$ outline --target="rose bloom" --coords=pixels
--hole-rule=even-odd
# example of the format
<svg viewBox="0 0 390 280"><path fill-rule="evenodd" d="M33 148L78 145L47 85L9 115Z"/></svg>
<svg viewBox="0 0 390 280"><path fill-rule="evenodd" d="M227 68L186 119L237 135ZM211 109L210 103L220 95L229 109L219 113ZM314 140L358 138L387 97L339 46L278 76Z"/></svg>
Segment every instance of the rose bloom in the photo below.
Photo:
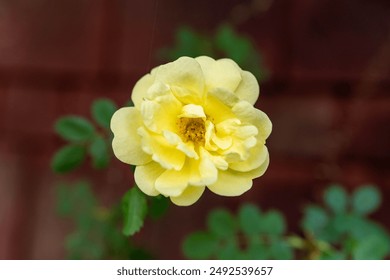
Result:
<svg viewBox="0 0 390 280"><path fill-rule="evenodd" d="M154 68L151 73L144 76L136 83L131 96L135 107L124 107L115 112L110 123L114 135L112 146L116 157L126 163L137 166L134 173L136 185L147 195L154 196L161 194L170 198L173 203L182 206L191 205L199 199L206 187L216 194L224 196L238 196L252 188L253 179L263 175L269 164L269 157L265 141L270 134L272 125L267 115L253 106L259 95L259 86L256 79L250 72L244 71L233 61L229 59L215 60L209 57L202 56L196 58L182 57L173 62Z"/></svg>

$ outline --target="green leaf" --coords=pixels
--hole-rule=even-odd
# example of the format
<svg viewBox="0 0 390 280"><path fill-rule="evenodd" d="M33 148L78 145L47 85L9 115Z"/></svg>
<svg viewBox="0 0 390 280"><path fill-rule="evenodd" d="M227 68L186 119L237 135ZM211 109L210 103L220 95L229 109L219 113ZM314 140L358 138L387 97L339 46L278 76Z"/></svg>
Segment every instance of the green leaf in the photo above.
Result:
<svg viewBox="0 0 390 280"><path fill-rule="evenodd" d="M359 241L364 239L368 236L372 235L379 236L384 236L388 239L388 234L386 230L378 224L372 221L365 219L361 217L352 217L349 224L349 231L352 237Z"/></svg>
<svg viewBox="0 0 390 280"><path fill-rule="evenodd" d="M353 259L360 260L378 260L383 259L389 254L390 250L390 244L389 239L385 237L380 235L376 236L377 235L373 235L361 240L357 245L355 249L352 254Z"/></svg>
<svg viewBox="0 0 390 280"><path fill-rule="evenodd" d="M236 225L235 221L233 217L227 210L223 209L216 209L218 210L214 210L209 214L207 222L209 228L211 232L220 237L229 237L235 234L236 230Z"/></svg>
<svg viewBox="0 0 390 280"><path fill-rule="evenodd" d="M229 25L222 25L218 30L216 36L216 43L217 47L226 53L228 57L232 59L237 63L241 65L246 61L247 57L251 55L252 51L252 44L247 38L238 36L234 31Z"/></svg>
<svg viewBox="0 0 390 280"><path fill-rule="evenodd" d="M71 214L73 218L77 224L80 230L88 231L95 227L96 223L95 212L97 204L96 198L88 183L84 181L81 181L69 187L69 199L72 206Z"/></svg>
<svg viewBox="0 0 390 280"><path fill-rule="evenodd" d="M97 99L92 105L91 112L94 119L99 125L105 128L109 129L110 127L110 123L112 115L114 114L117 109L116 105L110 100L108 99Z"/></svg>
<svg viewBox="0 0 390 280"><path fill-rule="evenodd" d="M54 171L60 173L64 173L72 170L81 165L85 158L86 151L85 147L77 145L67 145L59 150L57 152L52 159L51 166Z"/></svg>
<svg viewBox="0 0 390 280"><path fill-rule="evenodd" d="M353 210L356 213L361 215L365 215L369 214L373 212L380 206L381 200L381 195L377 188L373 186L368 185L366 186L361 187L355 191L352 198Z"/></svg>
<svg viewBox="0 0 390 280"><path fill-rule="evenodd" d="M345 254L345 253L337 251L329 251L327 252L323 252L320 257L321 260L344 260L348 257Z"/></svg>
<svg viewBox="0 0 390 280"><path fill-rule="evenodd" d="M284 216L278 211L272 210L267 213L263 215L262 222L262 232L267 234L274 235L281 235L285 232L286 228L286 224L284 218Z"/></svg>
<svg viewBox="0 0 390 280"><path fill-rule="evenodd" d="M85 232L81 232L77 231L68 236L66 242L66 247L69 253L71 259L102 259L104 254L104 250L102 242L97 242L101 240L92 240L91 235ZM98 235L98 239L102 238Z"/></svg>
<svg viewBox="0 0 390 280"><path fill-rule="evenodd" d="M136 187L131 188L124 196L122 202L122 209L124 216L123 234L127 236L131 236L140 230L143 225L145 217L147 213L147 202L145 197L143 193Z"/></svg>
<svg viewBox="0 0 390 280"><path fill-rule="evenodd" d="M265 246L265 244L259 239L257 239L257 242L253 242L253 240L252 238L252 242L250 242L246 251L246 255L248 259L257 260L262 260L269 259L269 248Z"/></svg>
<svg viewBox="0 0 390 280"><path fill-rule="evenodd" d="M270 246L269 251L272 258L278 260L289 260L293 259L293 253L292 249L285 240L274 240Z"/></svg>
<svg viewBox="0 0 390 280"><path fill-rule="evenodd" d="M96 198L88 182L84 181L80 181L75 184L74 185L70 192L71 192L71 200L74 205L74 208L78 210L78 215L88 212L92 212L95 208L97 204Z"/></svg>
<svg viewBox="0 0 390 280"><path fill-rule="evenodd" d="M75 116L67 116L61 118L56 122L55 127L55 131L62 137L66 140L73 141L87 141L93 136L94 132L94 128L92 124L86 119L81 117Z"/></svg>
<svg viewBox="0 0 390 280"><path fill-rule="evenodd" d="M109 152L107 144L104 138L100 136L96 136L92 141L92 142L89 147L89 154L91 155L92 159L92 163L94 168L101 169L107 167L107 166L109 162Z"/></svg>
<svg viewBox="0 0 390 280"><path fill-rule="evenodd" d="M70 193L69 186L68 186L64 184L60 184L57 189L57 212L62 216L69 216L72 212L72 202L70 198Z"/></svg>
<svg viewBox="0 0 390 280"><path fill-rule="evenodd" d="M268 77L268 72L262 64L262 60L260 54L256 50L254 45L250 39L235 32L231 26L227 25L223 25L219 27L215 36L215 44L218 51L223 53L224 57L228 57L232 59L239 65L244 69L249 71L262 81Z"/></svg>
<svg viewBox="0 0 390 280"><path fill-rule="evenodd" d="M204 232L198 231L200 232L195 232L189 235L185 240L183 244L183 251L186 257L190 259L207 259L211 258L216 251L218 247L218 240L211 234Z"/></svg>
<svg viewBox="0 0 390 280"><path fill-rule="evenodd" d="M238 215L239 225L241 229L245 234L250 235L256 235L260 233L261 231L261 225L262 221L261 214L259 208L252 204L244 204L240 209Z"/></svg>
<svg viewBox="0 0 390 280"><path fill-rule="evenodd" d="M328 222L328 216L324 209L321 208L317 206L309 206L305 208L304 216L302 224L303 228L310 231L315 234L317 234L325 227Z"/></svg>
<svg viewBox="0 0 390 280"><path fill-rule="evenodd" d="M234 239L230 239L225 242L220 247L216 254L218 260L239 260L246 259L246 257L243 253L239 248L236 241Z"/></svg>
<svg viewBox="0 0 390 280"><path fill-rule="evenodd" d="M340 185L333 185L326 190L324 194L324 201L327 206L335 213L345 213L346 209L347 209L348 199L347 193L345 191Z"/></svg>
<svg viewBox="0 0 390 280"><path fill-rule="evenodd" d="M327 222L325 226L322 226L312 232L320 239L331 243L338 242L339 242L342 237L343 236L349 232L351 224L351 219L352 219L350 214L339 214L331 218L327 218Z"/></svg>
<svg viewBox="0 0 390 280"><path fill-rule="evenodd" d="M169 199L161 195L154 197L151 198L151 202L148 213L152 218L157 219L161 217L166 213L168 209L170 204Z"/></svg>

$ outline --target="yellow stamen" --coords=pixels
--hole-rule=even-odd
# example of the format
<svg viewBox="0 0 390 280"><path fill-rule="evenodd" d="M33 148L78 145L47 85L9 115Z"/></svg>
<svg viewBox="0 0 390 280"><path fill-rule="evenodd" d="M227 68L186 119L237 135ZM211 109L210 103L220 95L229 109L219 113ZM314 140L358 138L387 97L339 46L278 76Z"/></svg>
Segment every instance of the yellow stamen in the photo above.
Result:
<svg viewBox="0 0 390 280"><path fill-rule="evenodd" d="M185 142L190 141L194 142L195 143L204 143L205 131L205 124L203 119L201 118L191 118L183 117L178 119L177 124L178 129L181 136Z"/></svg>

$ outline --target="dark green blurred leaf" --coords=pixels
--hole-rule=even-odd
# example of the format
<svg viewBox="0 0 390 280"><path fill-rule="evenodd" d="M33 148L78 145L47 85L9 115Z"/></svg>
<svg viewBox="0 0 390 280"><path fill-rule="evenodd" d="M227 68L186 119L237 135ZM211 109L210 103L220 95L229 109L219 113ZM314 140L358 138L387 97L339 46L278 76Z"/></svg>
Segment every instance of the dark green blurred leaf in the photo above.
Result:
<svg viewBox="0 0 390 280"><path fill-rule="evenodd" d="M102 259L104 253L104 249L102 243L92 239L90 235L84 232L77 231L68 236L66 244L66 248L70 253L70 259Z"/></svg>
<svg viewBox="0 0 390 280"><path fill-rule="evenodd" d="M257 260L262 260L269 259L269 249L264 243L259 241L260 242L251 242L248 247L246 251L246 254L248 259Z"/></svg>
<svg viewBox="0 0 390 280"><path fill-rule="evenodd" d="M218 29L216 37L216 46L221 50L225 52L229 58L233 59L234 61L240 65L242 65L252 53L252 47L251 43L247 38L238 36L229 25L223 25Z"/></svg>
<svg viewBox="0 0 390 280"><path fill-rule="evenodd" d="M132 248L131 251L129 249L129 257L130 259L139 260L150 260L155 259L151 253L151 252L145 250L140 248Z"/></svg>
<svg viewBox="0 0 390 280"><path fill-rule="evenodd" d="M388 234L385 229L378 224L372 221L365 219L361 217L352 216L349 225L349 229L351 236L357 240L362 240L371 235L388 237Z"/></svg>
<svg viewBox="0 0 390 280"><path fill-rule="evenodd" d="M293 253L292 249L285 240L274 240L270 246L269 250L271 258L278 260L291 260L293 257Z"/></svg>
<svg viewBox="0 0 390 280"><path fill-rule="evenodd" d="M250 235L256 235L260 233L262 228L261 226L262 220L260 210L255 205L251 204L244 204L240 209L238 215L239 224L241 229L245 234Z"/></svg>
<svg viewBox="0 0 390 280"><path fill-rule="evenodd" d="M116 105L110 100L108 99L97 99L92 105L91 112L93 117L98 124L105 128L109 129L110 127L110 123L112 115L114 114L117 109Z"/></svg>
<svg viewBox="0 0 390 280"><path fill-rule="evenodd" d="M262 65L261 56L256 50L254 45L250 39L235 32L231 26L227 25L222 25L217 30L215 38L215 42L216 48L224 53L223 57L227 57L232 59L243 69L249 71L262 81L264 81L268 76L268 72Z"/></svg>
<svg viewBox="0 0 390 280"><path fill-rule="evenodd" d="M167 211L169 207L170 203L169 199L161 195L154 197L151 198L151 203L149 207L148 212L151 217L155 219L162 217Z"/></svg>
<svg viewBox="0 0 390 280"><path fill-rule="evenodd" d="M214 53L212 43L210 39L196 32L192 29L184 26L179 28L176 32L175 44L173 47L164 49L163 48L159 55L169 60L174 60L182 56L196 57L198 56L205 55L214 56Z"/></svg>
<svg viewBox="0 0 390 280"><path fill-rule="evenodd" d="M377 188L373 186L363 186L365 187L361 187L354 192L352 199L353 207L353 211L358 214L365 215L369 214L373 212L380 206L381 200L381 195Z"/></svg>
<svg viewBox="0 0 390 280"><path fill-rule="evenodd" d="M107 167L107 166L109 162L109 150L106 142L104 138L100 136L96 136L92 141L89 147L89 154L91 155L92 159L92 163L94 168L101 169Z"/></svg>
<svg viewBox="0 0 390 280"><path fill-rule="evenodd" d="M64 173L72 170L81 165L85 158L86 151L85 147L76 145L67 145L60 149L54 156L51 163L51 166L54 171L60 173Z"/></svg>
<svg viewBox="0 0 390 280"><path fill-rule="evenodd" d="M145 217L147 213L147 202L144 194L136 187L131 188L124 196L122 202L122 208L124 216L123 234L127 236L133 235L140 230L143 225Z"/></svg>
<svg viewBox="0 0 390 280"><path fill-rule="evenodd" d="M234 235L236 231L236 223L233 216L226 210L222 209L216 209L218 210L214 210L209 214L207 222L209 230L217 236L222 237L229 237Z"/></svg>
<svg viewBox="0 0 390 280"><path fill-rule="evenodd" d="M328 216L325 211L321 208L317 206L309 206L305 208L304 216L302 225L304 229L308 230L313 233L316 234L321 230L324 228L328 221Z"/></svg>
<svg viewBox="0 0 390 280"><path fill-rule="evenodd" d="M94 128L92 124L86 119L81 117L75 116L67 116L61 118L56 122L55 127L56 132L62 137L66 140L73 141L86 141L90 139L94 134Z"/></svg>
<svg viewBox="0 0 390 280"><path fill-rule="evenodd" d="M285 232L286 228L286 224L284 218L284 217L280 212L275 210L272 210L263 215L262 220L262 232L267 234L274 235L281 235Z"/></svg>
<svg viewBox="0 0 390 280"><path fill-rule="evenodd" d="M351 227L352 217L350 214L339 214L330 218L329 218L328 222L325 227L323 227L315 233L317 237L318 238L325 241L332 243L335 242L339 242L343 236L347 235Z"/></svg>
<svg viewBox="0 0 390 280"><path fill-rule="evenodd" d="M353 223L353 221L354 217L352 215L348 214L337 214L339 215L334 216L329 223L329 226L332 226L338 233L342 234L347 232L351 227L351 223Z"/></svg>
<svg viewBox="0 0 390 280"><path fill-rule="evenodd" d="M337 185L333 185L326 190L324 194L324 201L327 206L335 213L343 213L346 211L348 202L348 198L347 194L343 188L341 186Z"/></svg>
<svg viewBox="0 0 390 280"><path fill-rule="evenodd" d="M320 257L319 259L324 260L344 260L348 257L345 254L345 253L337 251L331 251L327 252L323 252Z"/></svg>
<svg viewBox="0 0 390 280"><path fill-rule="evenodd" d="M231 239L227 243L223 244L221 248L218 250L217 255L217 259L222 260L239 260L246 259L246 257L242 251L241 252L235 241Z"/></svg>
<svg viewBox="0 0 390 280"><path fill-rule="evenodd" d="M57 212L62 216L69 216L72 212L72 206L73 208L72 202L70 198L70 193L69 186L65 185L66 184L61 184L57 189Z"/></svg>
<svg viewBox="0 0 390 280"><path fill-rule="evenodd" d="M389 254L390 250L390 246L389 239L379 235L377 236L373 235L361 240L357 245L355 249L352 254L353 259L362 260L379 260L385 258Z"/></svg>
<svg viewBox="0 0 390 280"><path fill-rule="evenodd" d="M96 206L96 199L88 183L84 181L81 181L71 185L64 184L60 184L57 190L57 209L60 215L67 216L73 216L76 220L83 216L91 216Z"/></svg>
<svg viewBox="0 0 390 280"><path fill-rule="evenodd" d="M183 251L186 257L190 259L207 259L211 258L216 251L218 247L218 240L211 234L204 232L196 232L189 235L185 240L183 244Z"/></svg>
<svg viewBox="0 0 390 280"><path fill-rule="evenodd" d="M72 189L70 198L72 205L72 215L78 226L80 230L88 231L97 226L95 215L95 210L97 206L97 202L94 194L91 189L89 183L81 181L75 184Z"/></svg>

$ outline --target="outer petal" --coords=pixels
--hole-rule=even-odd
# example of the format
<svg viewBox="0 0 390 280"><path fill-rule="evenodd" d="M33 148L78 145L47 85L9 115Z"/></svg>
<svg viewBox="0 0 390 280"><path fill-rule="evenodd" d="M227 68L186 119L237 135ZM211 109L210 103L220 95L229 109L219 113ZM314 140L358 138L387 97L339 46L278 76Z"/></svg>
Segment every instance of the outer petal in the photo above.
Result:
<svg viewBox="0 0 390 280"><path fill-rule="evenodd" d="M224 88L234 92L237 88L241 81L241 69L233 60L229 59L221 59L216 61L210 57L202 56L196 58L202 68L204 74L206 87L210 89L215 88Z"/></svg>
<svg viewBox="0 0 390 280"><path fill-rule="evenodd" d="M236 104L232 109L233 113L242 121L254 125L258 128L258 136L264 139L268 138L272 130L272 124L270 120L266 114L260 110L255 108L249 103L246 101L241 101Z"/></svg>
<svg viewBox="0 0 390 280"><path fill-rule="evenodd" d="M241 83L240 83L235 92L235 93L240 99L248 101L250 104L254 105L257 100L259 96L259 85L254 75L251 73L247 71L242 71L241 73L242 79Z"/></svg>
<svg viewBox="0 0 390 280"><path fill-rule="evenodd" d="M188 185L189 175L190 177L189 171L184 167L181 171L171 170L166 170L157 178L155 186L158 191L162 194L166 196L180 196Z"/></svg>
<svg viewBox="0 0 390 280"><path fill-rule="evenodd" d="M159 194L160 194L155 188L155 182L158 177L164 172L164 170L158 163L152 162L151 163L144 165L138 166L136 167L134 175L135 181L138 187L146 194L151 196L155 196Z"/></svg>
<svg viewBox="0 0 390 280"><path fill-rule="evenodd" d="M188 98L192 97L192 99L200 101L203 97L204 91L204 79L203 75L202 70L199 64L195 59L188 57L181 57L175 61L161 66L157 69L156 76L156 81L164 83L170 86L172 90L180 101L182 97L183 98Z"/></svg>
<svg viewBox="0 0 390 280"><path fill-rule="evenodd" d="M175 204L179 206L187 206L191 205L197 201L201 196L203 193L205 189L205 187L198 187L188 186L183 192L180 196L174 197L170 197L171 201Z"/></svg>
<svg viewBox="0 0 390 280"><path fill-rule="evenodd" d="M114 138L112 144L113 150L116 157L122 161L129 164L136 165L142 165L147 163L151 161L151 156L145 153L142 149L141 142L141 136L137 133L137 129L142 125L142 121L141 116L137 109L133 107L125 107L127 108L122 108L115 112L111 120L111 129L114 134Z"/></svg>
<svg viewBox="0 0 390 280"><path fill-rule="evenodd" d="M219 195L226 196L238 196L249 190L252 186L253 183L252 178L252 174L248 174L247 172L239 172L229 169L225 171L219 171L218 178L217 182L213 184L208 186L211 191Z"/></svg>
<svg viewBox="0 0 390 280"><path fill-rule="evenodd" d="M152 85L154 82L155 78L153 74L148 74L144 76L135 84L135 85L132 92L131 97L132 100L135 106L135 107L140 108L140 105L143 99L147 94L148 90Z"/></svg>
<svg viewBox="0 0 390 280"><path fill-rule="evenodd" d="M266 146L262 144L258 144L250 150L250 156L247 160L240 162L234 162L229 164L229 168L233 169L237 171L246 172L251 171L261 166L268 158L268 150Z"/></svg>
<svg viewBox="0 0 390 280"><path fill-rule="evenodd" d="M269 165L269 155L267 152L267 156L264 162L257 168L249 172L247 172L247 175L252 177L253 178L257 178L263 175L267 169Z"/></svg>

